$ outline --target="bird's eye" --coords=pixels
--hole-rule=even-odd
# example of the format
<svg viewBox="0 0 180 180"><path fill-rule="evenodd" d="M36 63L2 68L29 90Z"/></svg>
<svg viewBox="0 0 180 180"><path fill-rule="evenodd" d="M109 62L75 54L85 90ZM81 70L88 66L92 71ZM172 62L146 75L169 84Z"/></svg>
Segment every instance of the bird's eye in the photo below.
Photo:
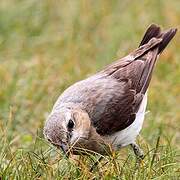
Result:
<svg viewBox="0 0 180 180"><path fill-rule="evenodd" d="M51 139L49 138L46 139L50 142L51 142Z"/></svg>
<svg viewBox="0 0 180 180"><path fill-rule="evenodd" d="M67 129L72 129L74 127L74 123L73 120L70 119L67 126L69 128Z"/></svg>

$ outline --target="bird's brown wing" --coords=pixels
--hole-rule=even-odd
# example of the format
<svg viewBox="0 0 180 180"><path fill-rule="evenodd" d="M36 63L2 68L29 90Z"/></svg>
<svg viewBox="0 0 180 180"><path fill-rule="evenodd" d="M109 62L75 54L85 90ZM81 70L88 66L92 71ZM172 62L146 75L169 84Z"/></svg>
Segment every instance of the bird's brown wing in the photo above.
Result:
<svg viewBox="0 0 180 180"><path fill-rule="evenodd" d="M155 63L158 55L166 46L175 34L176 30L172 29L166 32L160 32L160 28L154 25L151 25L145 34L140 47L131 53L127 56L115 62L107 67L103 70L96 74L82 81L76 83L68 88L59 98L54 106L54 109L58 109L65 106L76 106L86 111L89 115L92 124L100 135L108 135L113 133L124 129L134 122L137 112L151 80L152 72Z"/></svg>
<svg viewBox="0 0 180 180"><path fill-rule="evenodd" d="M119 91L119 95L114 96L106 107L102 116L98 119L93 119L93 124L96 128L97 132L102 135L107 135L124 129L134 122L135 118L136 118L136 114L142 101L143 97L146 92L150 82L152 74L153 69L158 55L166 46L169 42L174 36L176 32L175 28L165 32L160 33L160 28L154 25L150 26L143 39L140 47L130 54L124 58L115 62L99 73L101 73L106 75L114 80L118 81L121 85Z"/></svg>

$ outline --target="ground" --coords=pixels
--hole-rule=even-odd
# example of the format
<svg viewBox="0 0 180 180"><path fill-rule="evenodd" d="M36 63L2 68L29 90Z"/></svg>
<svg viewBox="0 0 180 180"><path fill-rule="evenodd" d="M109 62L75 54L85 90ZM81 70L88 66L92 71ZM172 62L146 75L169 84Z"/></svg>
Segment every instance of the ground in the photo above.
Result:
<svg viewBox="0 0 180 180"><path fill-rule="evenodd" d="M1 0L0 7L0 179L116 179L177 179L180 174L180 165L178 157L180 153L180 128L180 113L179 109L180 75L180 36L179 32L160 58L155 69L149 91L149 98L147 112L142 132L137 141L147 155L142 163L138 163L130 147L125 148L110 157L106 157L92 173L88 171L98 156L86 156L74 157L69 160L63 157L60 151L48 144L43 137L42 130L44 122L54 103L61 92L71 84L92 74L101 69L106 65L125 55L137 47L146 28L152 23L160 24L164 28L176 27L180 29L180 0L140 1L136 0L89 1L81 0L67 1L47 0L41 1L31 0L27 1L17 0Z"/></svg>

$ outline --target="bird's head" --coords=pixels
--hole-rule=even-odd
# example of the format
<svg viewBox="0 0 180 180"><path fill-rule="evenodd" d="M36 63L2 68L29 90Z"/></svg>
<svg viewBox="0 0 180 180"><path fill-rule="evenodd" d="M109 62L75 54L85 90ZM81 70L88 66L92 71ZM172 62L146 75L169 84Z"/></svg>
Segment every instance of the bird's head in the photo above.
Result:
<svg viewBox="0 0 180 180"><path fill-rule="evenodd" d="M45 123L44 130L44 135L47 140L54 145L59 148L60 148L66 153L79 141L83 139L88 139L90 128L90 120L88 114L84 111L80 109L61 109L63 110L52 111L52 112L47 119Z"/></svg>

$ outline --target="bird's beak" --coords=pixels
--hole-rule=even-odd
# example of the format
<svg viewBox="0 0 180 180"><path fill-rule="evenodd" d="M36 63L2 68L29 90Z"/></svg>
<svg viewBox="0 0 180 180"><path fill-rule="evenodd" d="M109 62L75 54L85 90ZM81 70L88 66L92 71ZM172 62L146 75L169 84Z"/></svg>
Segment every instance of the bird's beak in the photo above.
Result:
<svg viewBox="0 0 180 180"><path fill-rule="evenodd" d="M69 156L68 149L68 145L62 142L60 146L60 147L65 155L68 157Z"/></svg>

